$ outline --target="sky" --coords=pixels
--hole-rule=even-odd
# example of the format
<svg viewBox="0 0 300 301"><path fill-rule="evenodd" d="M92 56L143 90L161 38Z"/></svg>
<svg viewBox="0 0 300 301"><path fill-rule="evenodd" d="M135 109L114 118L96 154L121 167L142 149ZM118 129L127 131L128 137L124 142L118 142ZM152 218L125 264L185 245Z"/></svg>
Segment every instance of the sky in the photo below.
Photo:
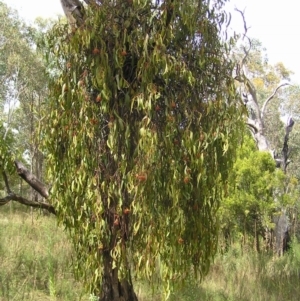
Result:
<svg viewBox="0 0 300 301"><path fill-rule="evenodd" d="M266 52L270 63L282 62L287 68L295 73L292 79L298 84L300 84L300 45L299 40L300 36L299 25L300 21L298 7L298 1L294 0L277 1L265 0L232 0L230 5L232 9L237 8L245 11L245 17L247 24L249 37L258 39L266 49ZM237 31L242 30L243 23L240 15L234 11L231 26Z"/></svg>
<svg viewBox="0 0 300 301"><path fill-rule="evenodd" d="M232 19L230 27L237 32L243 32L243 23L240 14L234 11L234 7L244 11L247 24L249 28L248 33L249 37L259 39L267 51L267 55L271 64L281 62L290 70L295 73L292 79L295 83L300 84L300 43L298 40L300 37L300 21L298 8L298 4L296 0L275 1L267 0L230 0L228 6L232 12ZM46 17L57 17L58 14L63 15L60 0L52 0L48 1L42 0L2 0L12 7L17 9L22 17L29 21L33 21L37 16Z"/></svg>

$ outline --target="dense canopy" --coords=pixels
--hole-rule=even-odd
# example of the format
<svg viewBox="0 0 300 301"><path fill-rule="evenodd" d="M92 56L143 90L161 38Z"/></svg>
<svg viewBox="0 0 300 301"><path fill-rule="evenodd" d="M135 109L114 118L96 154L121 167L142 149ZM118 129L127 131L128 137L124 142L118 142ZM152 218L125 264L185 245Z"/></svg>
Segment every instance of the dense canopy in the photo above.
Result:
<svg viewBox="0 0 300 301"><path fill-rule="evenodd" d="M93 4L85 10L85 22L70 31L67 25L58 24L47 38L47 44L50 48L47 60L57 62L50 85L49 124L45 136L49 162L50 178L53 182L52 197L60 219L69 230L78 256L77 261L78 271L88 279L89 286L97 295L100 290L104 291L108 275L121 279L128 276L128 266L132 267L135 273L153 280L153 275L163 279L167 288L171 281L183 279L192 267L202 276L206 273L217 247L218 224L216 214L235 155L236 142L243 126L242 110L232 77L233 64L228 58L228 45L222 42L220 29L227 19L226 13L221 10L223 1L215 1L213 5L206 1L145 1L140 0L114 1L103 0L100 5Z"/></svg>

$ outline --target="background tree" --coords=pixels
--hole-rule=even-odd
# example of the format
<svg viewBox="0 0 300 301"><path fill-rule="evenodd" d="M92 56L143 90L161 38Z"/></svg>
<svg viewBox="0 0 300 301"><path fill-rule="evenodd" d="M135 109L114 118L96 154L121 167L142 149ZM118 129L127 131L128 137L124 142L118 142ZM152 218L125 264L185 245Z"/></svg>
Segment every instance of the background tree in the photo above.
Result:
<svg viewBox="0 0 300 301"><path fill-rule="evenodd" d="M103 0L100 6L91 0L92 9L85 9L84 22L70 33L67 26L57 24L45 45L50 45L49 60L55 60L58 75L53 77L50 86L51 95L48 110L49 127L44 131L49 163L49 181L53 183L51 198L60 219L69 231L77 254L76 260L78 272L85 280L91 290L103 300L136 300L131 281L130 270L149 279L155 276L162 279L167 292L174 280L183 280L192 267L201 276L206 274L217 247L218 226L216 214L227 178L235 157L236 145L243 126L240 102L237 96L232 76L233 65L228 58L227 48L220 40L220 29L227 17L222 10L223 1L216 1L213 5L206 1L112 1Z"/></svg>
<svg viewBox="0 0 300 301"><path fill-rule="evenodd" d="M41 32L42 27L32 27L25 24L14 10L9 9L4 3L0 2L0 14L3 21L0 26L1 45L0 62L0 100L2 108L0 118L1 130L0 159L1 173L4 178L2 189L1 204L3 205L12 200L36 207L40 206L37 201L41 200L35 191L22 184L19 177L16 177L13 173L15 159L24 159L25 163L24 167L29 168L27 172L34 172L39 179L43 180L43 155L39 148L40 144L40 135L37 134L38 130L42 125L42 104L47 96L47 83L43 58L36 50L37 33Z"/></svg>
<svg viewBox="0 0 300 301"><path fill-rule="evenodd" d="M245 136L243 145L238 151L238 158L229 177L227 197L223 200L219 212L222 232L225 238L226 248L232 243L236 241L241 241L243 245L251 246L257 251L261 251L261 241L264 241L263 249L268 249L272 247L271 237L267 236L266 229L273 229L274 225L272 219L279 207L294 205L296 195L293 193L297 185L297 181L291 181L289 184L289 192L286 191L286 186L288 179L281 169L277 169L274 160L268 152L262 152L257 149L254 141L250 136ZM276 204L273 200L276 193Z"/></svg>
<svg viewBox="0 0 300 301"><path fill-rule="evenodd" d="M294 125L294 121L291 116L286 114L284 110L278 113L278 102L276 112L269 110L272 103L276 105L276 100L278 101L278 96L283 89L289 85L289 77L291 72L285 68L283 64L279 63L274 66L270 66L263 54L261 46L259 42L251 39L244 35L244 43L235 54L237 63L236 72L236 79L240 84L240 90L244 97L244 102L249 112L247 123L249 129L260 151L266 151L270 153L278 166L286 173L290 158L291 151L288 144L290 135ZM282 213L280 217L276 219L275 234L278 246L277 250L280 254L283 249L288 248L286 243L289 238L288 230L289 226L285 208L281 207ZM276 148L278 146L278 141L281 141L281 148L277 153ZM285 102L281 100L282 105ZM270 142L274 142L273 146ZM271 131L274 134L270 135ZM279 139L278 135L282 136ZM275 200L277 195L274 195Z"/></svg>

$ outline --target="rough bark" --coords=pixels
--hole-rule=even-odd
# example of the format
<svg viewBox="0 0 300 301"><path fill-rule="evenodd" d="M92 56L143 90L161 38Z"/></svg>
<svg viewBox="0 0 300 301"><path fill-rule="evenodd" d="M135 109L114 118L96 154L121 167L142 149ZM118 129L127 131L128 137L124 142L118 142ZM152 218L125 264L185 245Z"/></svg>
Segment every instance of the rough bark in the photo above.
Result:
<svg viewBox="0 0 300 301"><path fill-rule="evenodd" d="M133 289L130 272L127 279L119 280L118 275L118 270L112 268L112 260L109 251L105 251L103 255L104 261L104 273L102 285L102 294L99 298L99 301L138 301L137 297Z"/></svg>
<svg viewBox="0 0 300 301"><path fill-rule="evenodd" d="M115 223L116 217L116 207L112 202L111 206L106 215L107 222L110 226L111 231L110 234L110 242L107 249L103 251L103 279L101 285L101 294L99 297L99 301L138 301L137 297L134 291L130 270L129 264L127 261L127 277L124 279L120 279L118 273L118 268L113 266L113 260L111 256L111 250L113 250L115 246L117 241L121 241L123 250L125 250L127 246L127 237L129 225L129 218L126 214L122 216L118 216L119 225L116 227ZM110 165L110 173L113 174L116 172L117 166L115 163ZM125 203L129 204L128 195L124 190L124 197Z"/></svg>
<svg viewBox="0 0 300 301"><path fill-rule="evenodd" d="M274 217L275 227L274 231L275 245L275 249L278 255L282 255L288 250L290 241L290 232L289 234L290 228L290 223L288 217L285 213L286 212L281 212L283 213L279 216Z"/></svg>

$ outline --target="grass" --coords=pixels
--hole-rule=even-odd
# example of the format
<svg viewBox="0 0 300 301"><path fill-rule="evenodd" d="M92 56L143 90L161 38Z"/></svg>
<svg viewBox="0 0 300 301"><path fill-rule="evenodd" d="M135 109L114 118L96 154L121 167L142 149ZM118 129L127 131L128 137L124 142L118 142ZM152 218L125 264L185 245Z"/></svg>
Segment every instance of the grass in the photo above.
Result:
<svg viewBox="0 0 300 301"><path fill-rule="evenodd" d="M58 227L54 218L30 211L15 212L0 206L0 301L69 301L90 301L89 295L83 294L83 287L81 283L75 281L72 271L72 249L62 228ZM290 252L281 258L265 253L258 254L250 250L243 250L237 246L232 246L228 252L218 255L208 275L201 284L197 283L191 275L185 288L171 295L170 301L280 301L285 300L289 301L300 300L300 244L294 243ZM160 301L159 289L151 291L146 283L138 282L135 287L140 301Z"/></svg>
<svg viewBox="0 0 300 301"><path fill-rule="evenodd" d="M290 252L281 258L265 253L258 254L251 250L244 252L238 247L233 246L228 253L218 255L208 275L201 284L195 285L189 285L183 290L177 293L172 300L173 301L241 301L292 301L300 300L300 244L294 243Z"/></svg>
<svg viewBox="0 0 300 301"><path fill-rule="evenodd" d="M191 274L184 288L175 292L171 296L170 301L296 301L300 300L300 243L294 243L289 253L282 257L273 256L273 254L263 253L259 254L249 249L243 250L237 246L232 246L228 252L223 254L218 254L213 265L212 265L209 273L202 283L196 283ZM146 289L140 293L140 301L159 301L160 299L156 292L152 295Z"/></svg>
<svg viewBox="0 0 300 301"><path fill-rule="evenodd" d="M74 280L71 265L72 250L68 241L66 235L62 229L56 225L55 217L43 216L37 212L30 213L31 211L15 213L9 211L1 208L0 215L0 301L19 301L23 300L30 301L48 300L51 301L88 300L88 297L82 295L82 286Z"/></svg>

